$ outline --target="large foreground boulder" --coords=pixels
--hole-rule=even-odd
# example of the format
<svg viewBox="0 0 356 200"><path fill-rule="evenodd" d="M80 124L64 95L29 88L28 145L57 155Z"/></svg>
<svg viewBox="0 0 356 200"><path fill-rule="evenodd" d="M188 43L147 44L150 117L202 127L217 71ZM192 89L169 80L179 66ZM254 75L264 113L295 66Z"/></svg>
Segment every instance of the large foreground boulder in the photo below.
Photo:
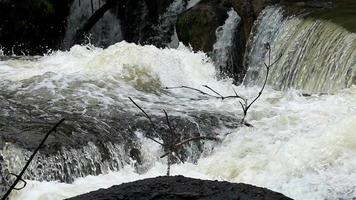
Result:
<svg viewBox="0 0 356 200"><path fill-rule="evenodd" d="M274 192L268 189L240 183L239 184L226 182L211 181L188 178L181 176L168 177L161 177L146 179L114 186L108 189L102 189L72 198L69 200L154 200L231 200L289 200L292 198L289 198L280 193Z"/></svg>

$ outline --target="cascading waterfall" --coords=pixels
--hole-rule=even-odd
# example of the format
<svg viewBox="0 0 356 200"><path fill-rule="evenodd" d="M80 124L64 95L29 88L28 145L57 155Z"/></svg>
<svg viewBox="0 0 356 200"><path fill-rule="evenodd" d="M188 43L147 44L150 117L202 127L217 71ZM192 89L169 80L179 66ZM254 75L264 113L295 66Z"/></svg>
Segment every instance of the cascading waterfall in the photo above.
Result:
<svg viewBox="0 0 356 200"><path fill-rule="evenodd" d="M183 128L178 132L197 131L188 127L199 124L198 131L206 134L209 130L222 135L223 142L219 145L207 143L200 149L195 145L188 148L187 154L195 155L196 159L185 164L173 165L171 173L200 178L226 180L234 182L244 182L269 188L296 199L352 199L356 194L356 163L353 158L356 154L355 134L356 124L356 90L355 86L327 95L305 97L297 90L276 91L268 86L260 99L250 111L247 119L255 128L242 127L238 128L233 124L238 123L241 111L236 101L232 100L206 99L196 100L200 96L193 91L179 90L169 92L159 89L163 86L187 85L199 88L204 83L216 89L224 95L232 94L231 80L217 80L215 67L204 53L194 53L185 47L174 49L158 49L152 46L140 46L122 42L105 49L84 46L75 46L68 52L58 52L32 61L20 60L0 61L1 81L2 116L9 121L1 120L1 128L7 130L16 130L14 123L10 123L15 116L25 117L22 123L31 119L22 110L29 105L34 105L32 114L36 118L52 119L50 115L66 114L78 116L71 120L77 120L81 131L100 129L104 132L115 131L106 127L127 126L126 121L132 121L136 124L144 124L142 118L128 117L127 113L138 113L137 109L127 100L127 96L131 96L153 116L163 115L160 110L164 107L175 121L181 117L185 121L175 126ZM52 181L39 181L47 178L32 177L25 189L13 193L11 199L44 199L59 200L93 190L134 180L165 174L165 160L158 159L162 152L161 147L143 136L144 131L139 131L134 134L147 168L143 171L139 171L126 155L128 150L119 145L117 149L111 148L113 152L109 157L121 163L118 168L109 169L101 175L76 178L71 184ZM99 163L100 157L97 147L90 143L81 150L69 150L66 158L76 163L71 166L73 173L85 170L89 163ZM19 150L10 144L6 147L5 160L15 173L23 159ZM49 175L40 171L39 165L54 167L50 164L62 160L54 155L53 161L41 157L42 162L31 167L30 174L34 176ZM239 86L235 88L240 94L250 98L255 96L259 88ZM52 100L40 98L44 93ZM84 129L81 124L88 124L89 129ZM127 114L120 114L120 110L126 110ZM62 99L67 99L67 103L63 104ZM54 166L55 170L63 166ZM196 118L193 113L199 113ZM91 136L88 131L85 136Z"/></svg>
<svg viewBox="0 0 356 200"><path fill-rule="evenodd" d="M18 173L34 146L50 122L62 117L67 119L65 124L47 140L48 146L42 150L25 175L29 182L26 188L12 193L11 200L59 200L112 185L165 174L165 161L159 158L163 152L160 146L143 136L149 124L127 97L132 97L148 112L159 126L164 126L163 108L167 111L180 137L189 137L198 133L202 135L214 135L222 139L221 143L204 142L187 145L184 153L188 162L184 164L173 164L171 173L206 179L215 179L247 183L272 189L298 200L351 199L356 196L356 134L356 88L354 80L355 74L355 35L330 22L285 15L282 7L269 7L262 12L251 42L252 46L246 57L249 69L244 82L249 86L233 86L230 79L216 79L218 73L209 57L201 52L195 53L181 44L177 49L160 49L153 46L143 46L121 42L104 49L91 46L74 46L68 51L59 51L29 60L16 58L0 61L0 193L10 181L5 177L9 172ZM261 82L264 72L261 67L266 59L265 42L271 42L273 60L282 52L286 52L280 61L272 69L269 84L261 97L251 108L246 119L254 128L242 127L238 124L242 115L240 105L233 99L224 100L207 98L193 91L180 89L169 91L163 90L163 86L177 86L184 85L202 89L201 85L209 85L223 95L233 95L233 87L241 95L249 99L255 97L260 88L253 83ZM218 41L213 48L222 60L227 59L234 27L239 24L239 18L235 11L229 11L229 17L218 31ZM322 92L334 92L329 94L304 96L303 91ZM172 22L164 18L174 16L168 8L167 14L160 18L162 22ZM172 9L184 2L177 0L171 5ZM86 1L81 0L82 6L87 7ZM84 13L92 11L88 6ZM138 156L131 155L138 151Z"/></svg>
<svg viewBox="0 0 356 200"><path fill-rule="evenodd" d="M284 16L283 7L277 7L273 6L265 9L260 16L257 23L256 30L250 42L252 47L245 61L249 68L245 79L245 83L257 82L261 83L264 78L263 62L267 62L267 57L264 45L269 42L272 48L272 60L282 54L281 60L272 68L268 83L279 89L295 88L300 89L306 92L334 92L339 89L349 87L355 83L356 71L356 34L350 32L338 25L328 21L320 20L299 16Z"/></svg>
<svg viewBox="0 0 356 200"><path fill-rule="evenodd" d="M234 64L234 60L236 57L238 50L235 43L237 41L236 36L238 31L239 23L241 22L241 18L233 8L228 13L228 17L223 25L217 28L216 33L216 37L217 39L214 45L213 44L212 58L215 64L221 73L229 73L230 75L234 72L233 68Z"/></svg>
<svg viewBox="0 0 356 200"><path fill-rule="evenodd" d="M207 82L215 75L214 66L205 62L209 59L203 53L192 55L184 46L179 50L160 50L152 46L141 47L136 45L122 42L104 50L90 46L75 46L68 52L59 52L33 60L9 60L0 62L1 79L0 86L0 103L2 108L0 114L1 139L0 149L1 176L5 177L9 172L16 173L23 166L38 138L47 126L46 122L51 123L61 116L67 119L61 130L48 139L49 147L42 151L26 173L25 178L41 181L58 181L71 183L75 178L91 175L96 175L119 170L124 166L137 162L135 169L140 173L147 171L154 161L145 157L141 147L142 140L134 136L147 128L147 122L139 116L135 116L137 109L127 100L129 96L135 99L159 122L163 120L161 109L166 108L177 127L178 137L186 137L193 136L199 133L205 135L221 133L216 127L233 128L234 114L221 113L216 109L197 110L190 107L190 103L184 98L179 100L172 96L163 94L160 87L178 84L193 85L197 86L201 83ZM184 154L187 159L194 162L198 159L204 146L197 143L191 145ZM7 181L1 180L0 192L3 188ZM199 65L201 69L197 68L193 69L192 65ZM29 135L33 135L34 139L26 139ZM131 154L136 152L140 152L136 156ZM155 101L155 105L150 104Z"/></svg>
<svg viewBox="0 0 356 200"><path fill-rule="evenodd" d="M88 145L84 146L80 149L68 148L63 147L60 152L57 153L50 156L43 154L39 154L30 166L25 175L24 179L33 179L34 177L39 181L52 181L59 180L65 182L73 182L75 177L83 177L90 174L95 175L106 173L110 171L117 171L123 168L124 164L129 163L128 157L122 145L112 144L110 143L106 144L107 149L113 154L109 155L112 161L105 161L102 157L103 155L95 144L89 142ZM6 144L4 148L0 152L4 162L1 163L5 170L2 175L5 175L11 172L17 172L21 170L32 153L29 151L22 149L11 144Z"/></svg>
<svg viewBox="0 0 356 200"><path fill-rule="evenodd" d="M97 46L102 46L106 47L117 42L122 40L122 35L120 25L120 21L115 14L108 10L104 15L92 28L89 33L90 35L88 39L93 44ZM67 20L67 26L65 36L63 43L64 47L69 48L71 47L73 39L77 30L89 19L92 14L92 6L91 2L93 2L94 13L103 3L106 3L101 0L74 0L70 9L70 14Z"/></svg>

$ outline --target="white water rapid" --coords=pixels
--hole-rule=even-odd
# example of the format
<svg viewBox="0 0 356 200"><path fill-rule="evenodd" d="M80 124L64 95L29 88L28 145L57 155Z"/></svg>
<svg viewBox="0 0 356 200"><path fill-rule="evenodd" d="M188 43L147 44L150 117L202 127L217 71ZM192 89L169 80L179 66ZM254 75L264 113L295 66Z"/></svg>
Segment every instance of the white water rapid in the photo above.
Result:
<svg viewBox="0 0 356 200"><path fill-rule="evenodd" d="M332 94L319 96L315 95L304 97L299 90L289 89L277 91L268 86L262 96L251 109L247 117L248 122L254 124L254 128L243 127L235 129L226 137L221 136L224 141L213 149L207 147L196 163L178 164L172 167L172 174L208 179L214 179L248 183L269 188L296 199L352 199L356 194L356 106L356 86L336 91ZM59 51L33 61L19 60L0 61L1 91L11 93L14 98L18 95L41 92L51 96L54 102L64 98L73 99L67 106L83 105L83 115L91 102L99 106L97 112L102 112L104 116L107 109L115 108L115 105L122 105L131 112L139 113L127 100L127 96L133 97L150 112L162 112L157 109L165 108L172 115L182 115L191 110L218 112L237 117L241 116L240 105L234 100L222 100L214 99L190 100L200 96L193 91L177 90L162 92L159 88L163 86L175 86L184 85L201 88L200 85L206 84L226 95L232 93L231 80L216 80L215 75L216 71L210 59L202 52L194 53L184 46L174 49L161 49L151 46L142 46L121 42L104 49L87 46L74 46L70 51L64 52ZM78 178L71 184L61 183L54 181L29 181L26 188L12 194L11 200L59 200L101 188L106 188L112 185L165 174L165 160L159 160L162 150L154 143L138 134L145 158L151 162L147 172L138 175L133 165L128 164L118 171L114 171L101 175ZM242 95L251 98L257 94L259 87L248 87L240 86L235 89ZM64 106L56 109L68 109ZM226 132L222 127L221 132ZM67 91L69 87L72 91Z"/></svg>

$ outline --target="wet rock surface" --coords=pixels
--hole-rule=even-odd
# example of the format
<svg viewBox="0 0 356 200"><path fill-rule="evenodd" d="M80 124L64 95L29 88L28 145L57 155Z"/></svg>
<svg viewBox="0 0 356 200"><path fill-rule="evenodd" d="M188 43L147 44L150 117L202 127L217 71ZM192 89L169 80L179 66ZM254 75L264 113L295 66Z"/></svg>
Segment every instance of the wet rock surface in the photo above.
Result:
<svg viewBox="0 0 356 200"><path fill-rule="evenodd" d="M268 189L240 183L239 184L226 182L212 181L189 178L181 176L173 176L169 177L165 176L166 177L161 177L146 179L114 186L108 189L102 189L75 197L68 199L69 200L147 200L195 200L237 200L235 199L244 200L289 200L292 198L289 198L280 193L274 192Z"/></svg>
<svg viewBox="0 0 356 200"><path fill-rule="evenodd" d="M10 173L18 173L46 133L59 119L66 118L65 122L58 127L57 132L52 133L26 172L24 178L29 180L48 181L73 182L75 178L90 175L97 175L111 171L118 171L124 166L134 162L138 172L143 173L150 165L150 161L142 156L142 148L143 138L145 134L156 138L160 137L153 132L149 123L140 113L122 112L120 107L113 106L110 110L97 112L96 107L88 107L85 114L78 112L78 107L69 108L60 111L55 105L48 107L48 101L34 105L16 103L0 95L0 103L3 109L0 114L0 177L0 195L5 190L8 181L5 177ZM176 137L182 140L191 137L203 135L212 136L223 134L217 131L221 127L237 128L238 123L234 118L216 113L203 113L191 112L186 117L170 116L171 122L175 129ZM191 150L183 150L179 152L184 160L194 162L200 157L204 147L204 141L194 141L186 147ZM165 141L170 141L170 134L163 114L158 116L151 116L157 127L161 138Z"/></svg>
<svg viewBox="0 0 356 200"><path fill-rule="evenodd" d="M179 16L177 23L177 31L178 37L184 44L192 46L194 50L201 50L205 52L209 52L212 51L213 45L216 40L215 31L219 26L223 25L225 21L228 16L227 14L228 8L221 6L217 4L213 1L206 1L200 3L186 12Z"/></svg>

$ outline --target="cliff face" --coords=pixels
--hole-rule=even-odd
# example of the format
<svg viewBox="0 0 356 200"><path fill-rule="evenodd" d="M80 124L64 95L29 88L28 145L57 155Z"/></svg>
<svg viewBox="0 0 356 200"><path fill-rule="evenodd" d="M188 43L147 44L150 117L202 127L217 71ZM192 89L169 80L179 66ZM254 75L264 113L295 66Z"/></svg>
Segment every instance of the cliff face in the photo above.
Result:
<svg viewBox="0 0 356 200"><path fill-rule="evenodd" d="M134 182L122 184L117 186L114 186L108 189L103 189L85 194L75 197L69 199L72 200L139 200L147 200L151 199L160 200L231 200L237 199L242 200L291 200L291 199L279 193L274 192L265 188L261 188L245 184L236 184L225 182L211 181L188 178L181 176L161 177L141 180Z"/></svg>

